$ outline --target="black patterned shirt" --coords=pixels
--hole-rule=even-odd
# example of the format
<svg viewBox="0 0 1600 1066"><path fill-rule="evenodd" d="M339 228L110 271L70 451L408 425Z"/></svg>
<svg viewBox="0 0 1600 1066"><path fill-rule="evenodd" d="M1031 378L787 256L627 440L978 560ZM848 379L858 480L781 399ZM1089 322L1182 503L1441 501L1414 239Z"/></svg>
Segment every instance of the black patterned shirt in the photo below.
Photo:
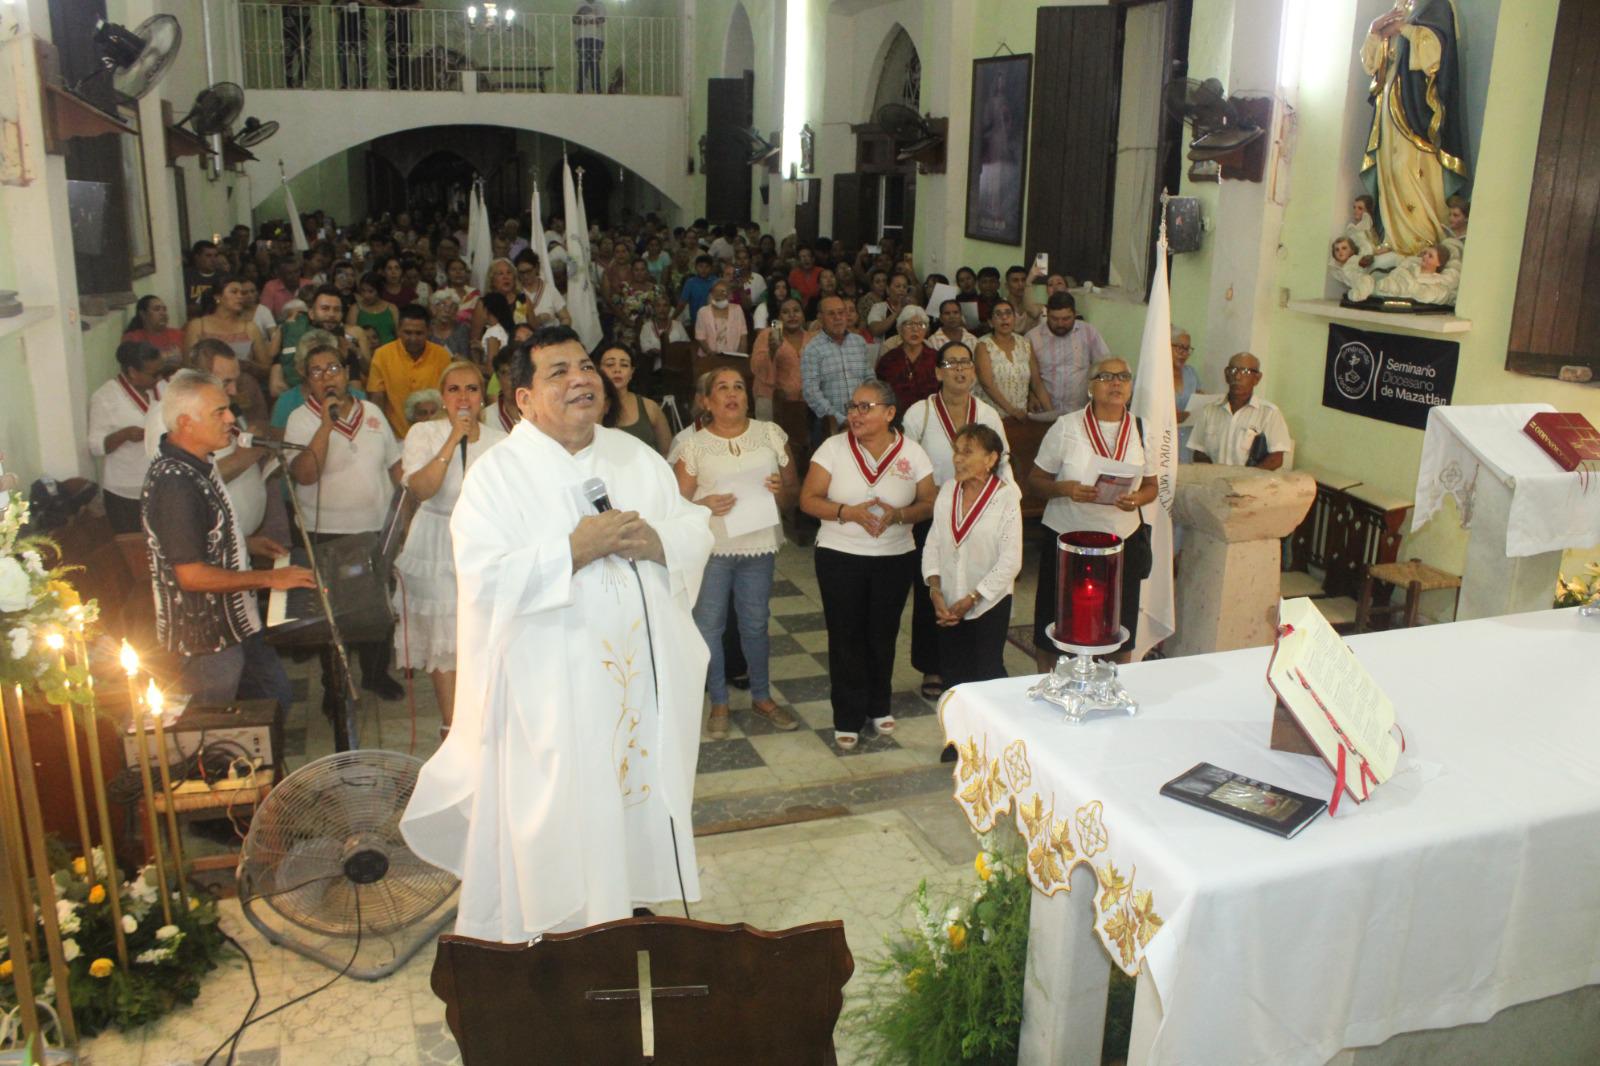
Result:
<svg viewBox="0 0 1600 1066"><path fill-rule="evenodd" d="M141 496L141 508L153 578L158 636L166 650L186 656L216 653L241 642L262 629L255 596L252 592L208 593L183 591L179 586L175 568L195 561L222 569L245 571L251 569L243 538L226 489L213 463L179 448L163 436L157 457L146 474Z"/></svg>

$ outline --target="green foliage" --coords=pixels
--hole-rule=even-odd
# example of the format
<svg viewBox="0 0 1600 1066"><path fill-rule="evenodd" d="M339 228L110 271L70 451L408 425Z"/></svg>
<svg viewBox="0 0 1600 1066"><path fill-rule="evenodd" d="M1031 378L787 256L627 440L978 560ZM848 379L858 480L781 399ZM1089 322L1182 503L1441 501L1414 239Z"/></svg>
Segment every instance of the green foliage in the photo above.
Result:
<svg viewBox="0 0 1600 1066"><path fill-rule="evenodd" d="M68 861L58 843L51 841L52 862L62 863L51 878L57 895L57 913L67 965L72 1009L80 1035L91 1036L111 1026L125 1029L143 1025L198 997L203 976L216 967L225 945L214 900L193 898L187 911L176 898L172 901L173 921L167 926L154 870L148 866L122 885L119 894L124 921L129 967L118 966L112 912L103 887L87 878L84 860ZM51 1001L56 997L41 922L37 926L40 956L30 961L34 988ZM16 990L10 981L0 982L0 1012L16 1006ZM9 974L13 961L10 943L0 942L0 971ZM96 847L93 859L98 876L105 877L104 854Z"/></svg>

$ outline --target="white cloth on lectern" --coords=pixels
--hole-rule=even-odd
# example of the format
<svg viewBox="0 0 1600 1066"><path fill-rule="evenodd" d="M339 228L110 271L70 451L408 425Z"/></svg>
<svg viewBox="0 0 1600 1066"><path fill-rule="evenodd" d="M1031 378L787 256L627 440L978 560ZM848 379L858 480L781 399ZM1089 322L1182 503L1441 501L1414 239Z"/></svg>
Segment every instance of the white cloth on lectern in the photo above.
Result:
<svg viewBox="0 0 1600 1066"><path fill-rule="evenodd" d="M1565 472L1523 429L1532 414L1556 410L1547 403L1433 407L1429 412L1415 494L1412 530L1420 529L1438 510L1447 494L1455 498L1464 529L1471 526L1473 493L1479 477L1486 473L1511 487L1512 499L1506 534L1506 555L1515 558L1571 548L1588 548L1600 543L1600 489L1593 484L1596 475Z"/></svg>
<svg viewBox="0 0 1600 1066"><path fill-rule="evenodd" d="M471 467L451 520L458 585L458 678L453 729L424 767L400 828L418 856L462 878L457 933L507 943L630 916L633 905L679 897L679 875L688 899L699 899L691 810L707 652L690 613L712 544L707 511L682 499L669 466L628 433L596 427L594 443L575 456L526 420ZM660 536L667 565L640 561L638 582L622 558L606 557L572 574L568 536L583 514L593 513L579 489L590 476L602 479L616 508L638 511ZM643 584L662 701L658 712L651 651L640 594Z"/></svg>

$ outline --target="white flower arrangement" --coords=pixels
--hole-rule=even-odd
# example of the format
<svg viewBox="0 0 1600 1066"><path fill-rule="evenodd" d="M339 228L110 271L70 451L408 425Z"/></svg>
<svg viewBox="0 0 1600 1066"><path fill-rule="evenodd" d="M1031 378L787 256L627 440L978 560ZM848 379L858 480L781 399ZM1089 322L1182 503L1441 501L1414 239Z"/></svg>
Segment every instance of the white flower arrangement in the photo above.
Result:
<svg viewBox="0 0 1600 1066"><path fill-rule="evenodd" d="M65 961L69 963L79 957L81 953L81 949L75 939L68 938L62 941L62 952Z"/></svg>
<svg viewBox="0 0 1600 1066"><path fill-rule="evenodd" d="M70 900L59 898L56 902L57 924L62 934L68 936L78 933L81 928L81 921L78 912L78 904Z"/></svg>

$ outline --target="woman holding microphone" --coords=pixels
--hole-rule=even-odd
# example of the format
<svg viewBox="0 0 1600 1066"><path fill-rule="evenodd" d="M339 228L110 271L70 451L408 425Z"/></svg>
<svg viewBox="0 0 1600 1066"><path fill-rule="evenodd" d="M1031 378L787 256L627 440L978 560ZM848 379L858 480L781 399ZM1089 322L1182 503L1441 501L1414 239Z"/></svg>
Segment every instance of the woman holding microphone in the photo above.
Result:
<svg viewBox="0 0 1600 1066"><path fill-rule="evenodd" d="M483 421L485 388L482 372L473 362L455 361L442 373L438 388L444 402L438 416L413 426L404 441L401 463L401 483L420 503L394 568L399 577L394 602L402 622L394 634L397 659L402 668L427 671L433 686L441 715L441 738L452 722L456 669L456 587L450 517L463 484L466 469L506 435L495 421Z"/></svg>

